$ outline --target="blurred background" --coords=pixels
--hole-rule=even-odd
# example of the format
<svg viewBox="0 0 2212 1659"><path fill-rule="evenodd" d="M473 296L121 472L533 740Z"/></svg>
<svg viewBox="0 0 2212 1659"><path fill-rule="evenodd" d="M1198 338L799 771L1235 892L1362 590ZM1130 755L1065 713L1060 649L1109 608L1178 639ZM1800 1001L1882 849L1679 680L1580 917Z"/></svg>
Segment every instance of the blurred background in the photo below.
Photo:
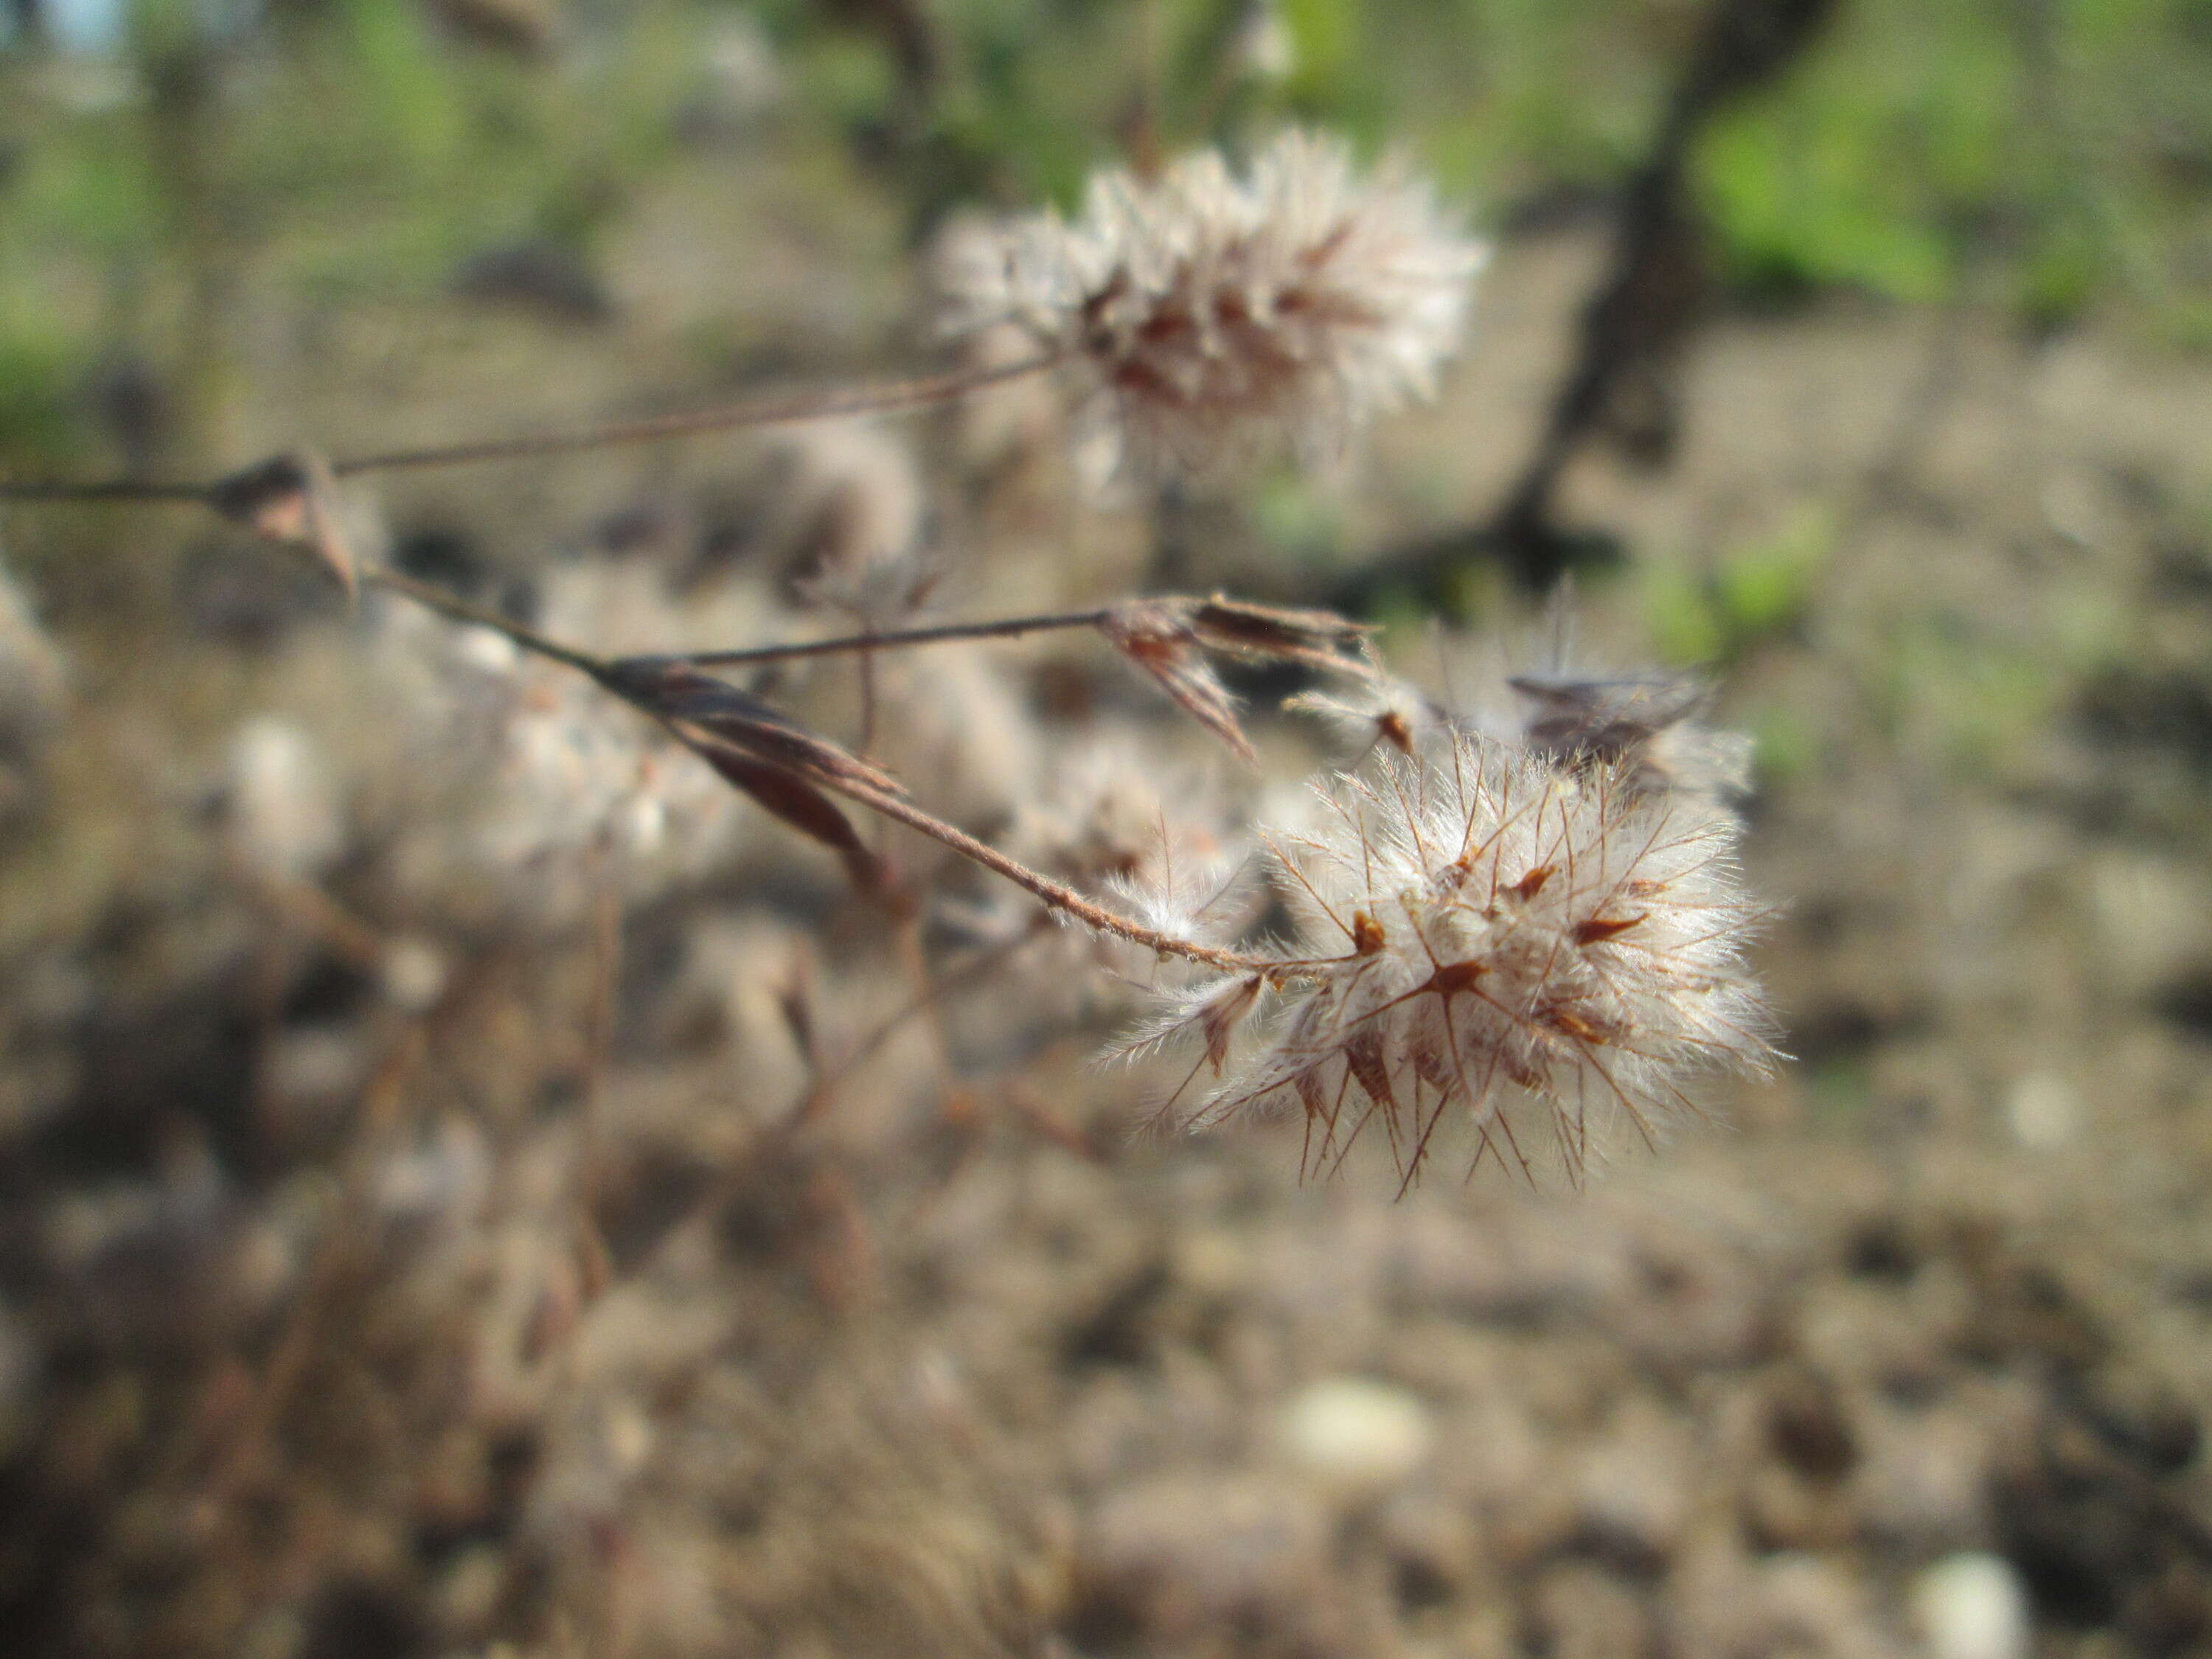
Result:
<svg viewBox="0 0 2212 1659"><path fill-rule="evenodd" d="M1757 751L1749 874L1781 910L1759 953L1796 1060L1771 1083L1711 1089L1712 1118L1559 1192L1443 1161L1405 1196L1382 1148L1303 1176L1296 1125L1185 1138L1136 1134L1157 1080L1085 1066L1122 1009L1040 975L959 978L971 936L889 927L825 855L643 742L630 717L419 617L346 600L284 550L175 507L0 502L0 1644L31 1656L1261 1655L1692 1659L2212 1654L2212 3L2104 0L10 0L0 8L0 478L205 479L298 445L341 455L560 427L942 362L933 275L978 215L1078 204L1087 175L1308 122L1409 156L1495 248L1468 343L1435 405L1385 422L1338 477L1277 466L1229 494L1085 491L1058 400L1026 383L931 416L379 477L345 492L360 553L608 650L738 645L840 628L800 578L924 547L939 614L985 616L1165 587L1347 609L1418 678L1541 659L1564 581L1586 665L1708 672ZM962 823L1019 832L1053 756L1110 728L1176 778L1235 773L1080 641L904 666L876 748ZM1317 734L1259 712L1237 817L1327 761ZM859 717L842 676L790 674L763 686L848 742Z"/></svg>

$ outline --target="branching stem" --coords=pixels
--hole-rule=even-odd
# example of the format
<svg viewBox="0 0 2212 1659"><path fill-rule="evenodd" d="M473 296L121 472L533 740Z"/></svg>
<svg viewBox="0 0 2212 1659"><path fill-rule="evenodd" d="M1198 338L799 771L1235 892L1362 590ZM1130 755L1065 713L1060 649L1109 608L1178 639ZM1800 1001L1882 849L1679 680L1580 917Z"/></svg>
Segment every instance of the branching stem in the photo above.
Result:
<svg viewBox="0 0 2212 1659"><path fill-rule="evenodd" d="M1229 971L1272 971L1274 965L1260 958L1208 945L1149 927L1097 904L1076 891L906 800L855 778L816 776L811 781L939 843L961 856L1013 882L1052 908L1097 933L1123 939L1154 951ZM492 629L520 648L585 674L614 695L651 715L656 712L627 690L611 662L551 639L514 621L399 573L381 569L363 573L362 584L395 593L458 622ZM1042 620L1046 626L1083 625L1060 617L971 625L997 634L1017 631ZM692 664L728 662L730 653L674 659ZM868 646L902 642L898 635L862 636Z"/></svg>

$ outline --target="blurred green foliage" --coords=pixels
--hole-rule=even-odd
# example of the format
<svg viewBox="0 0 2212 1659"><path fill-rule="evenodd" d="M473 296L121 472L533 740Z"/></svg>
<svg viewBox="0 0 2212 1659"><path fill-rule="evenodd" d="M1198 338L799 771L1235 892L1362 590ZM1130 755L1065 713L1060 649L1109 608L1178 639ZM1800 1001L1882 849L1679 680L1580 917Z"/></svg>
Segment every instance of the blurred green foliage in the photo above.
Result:
<svg viewBox="0 0 2212 1659"><path fill-rule="evenodd" d="M1870 671L1870 706L1877 729L1891 744L1954 775L1997 777L2043 732L2051 729L2072 683L2045 641L2008 637L1952 606L1939 606L1899 617L1886 632L1882 650Z"/></svg>
<svg viewBox="0 0 2212 1659"><path fill-rule="evenodd" d="M23 35L0 47L0 462L17 466L67 444L76 385L119 343L173 357L178 312L221 288L221 271L249 261L307 297L410 299L439 291L472 253L526 240L590 259L604 230L671 158L710 130L740 145L748 122L851 153L907 208L916 234L954 202L1072 204L1088 170L1109 156L1157 155L1286 118L1346 127L1367 145L1409 144L1460 194L1493 214L1616 183L1638 161L1705 10L1698 0L961 0L866 6L819 0L660 0L547 6L556 32L538 51L490 46L449 22L464 7L422 0L268 0L258 6L125 0L127 26L108 51L66 52ZM2170 341L2212 344L2212 0L1846 0L1832 32L1787 80L1727 114L1695 158L1725 273L1739 294L1772 304L1844 287L1899 301L1995 298L2039 327L2121 301ZM748 103L730 88L747 52L776 89Z"/></svg>
<svg viewBox="0 0 2212 1659"><path fill-rule="evenodd" d="M1726 666L1739 660L1762 641L1796 630L1810 609L1814 580L1836 545L1835 514L1822 503L1802 507L1774 534L1725 550L1706 569L1696 573L1656 561L1644 571L1646 616L1655 647L1663 662L1680 667Z"/></svg>
<svg viewBox="0 0 2212 1659"><path fill-rule="evenodd" d="M2168 338L2203 334L2208 314L2197 289L2212 240L2212 4L2187 0L1850 0L1832 35L1789 83L1720 123L1705 146L1699 171L1731 276L1742 290L1781 301L1842 285L1893 299L1998 298L2035 326L2062 325L2106 295L2129 298Z"/></svg>

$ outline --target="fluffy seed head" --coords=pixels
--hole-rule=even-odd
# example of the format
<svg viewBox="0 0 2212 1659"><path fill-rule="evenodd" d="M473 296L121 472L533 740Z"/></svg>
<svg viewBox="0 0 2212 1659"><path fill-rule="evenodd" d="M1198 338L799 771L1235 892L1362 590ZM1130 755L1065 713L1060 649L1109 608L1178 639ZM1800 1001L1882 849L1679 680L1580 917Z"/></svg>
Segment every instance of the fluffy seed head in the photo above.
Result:
<svg viewBox="0 0 2212 1659"><path fill-rule="evenodd" d="M1190 1031L1205 1042L1192 1081L1210 1071L1213 1085L1191 1116L1206 1124L1251 1109L1297 1108L1308 1118L1310 1158L1338 1158L1370 1120L1378 1120L1409 1180L1448 1116L1473 1122L1484 1155L1526 1171L1548 1143L1571 1179L1579 1179L1607 1121L1626 1117L1648 1139L1666 1118L1692 1108L1680 1085L1702 1069L1761 1070L1776 1057L1763 1002L1741 960L1759 917L1735 877L1735 822L1668 803L1602 766L1565 775L1519 749L1470 736L1437 753L1379 749L1367 768L1324 789L1322 812L1310 832L1273 842L1276 881L1297 925L1267 969L1216 979L1185 990L1140 1042ZM1548 1118L1548 1132L1528 1121L1532 1107Z"/></svg>
<svg viewBox="0 0 2212 1659"><path fill-rule="evenodd" d="M1341 142L1292 130L1267 144L1240 178L1212 151L1186 157L1149 183L1118 171L1093 179L1082 217L1071 224L1048 214L1018 222L971 254L951 280L955 327L971 330L1013 319L1084 360L1113 402L1125 448L1139 462L1203 471L1289 439L1305 453L1327 454L1365 419L1431 392L1438 364L1455 349L1484 249L1441 217L1426 187L1396 166L1363 179Z"/></svg>

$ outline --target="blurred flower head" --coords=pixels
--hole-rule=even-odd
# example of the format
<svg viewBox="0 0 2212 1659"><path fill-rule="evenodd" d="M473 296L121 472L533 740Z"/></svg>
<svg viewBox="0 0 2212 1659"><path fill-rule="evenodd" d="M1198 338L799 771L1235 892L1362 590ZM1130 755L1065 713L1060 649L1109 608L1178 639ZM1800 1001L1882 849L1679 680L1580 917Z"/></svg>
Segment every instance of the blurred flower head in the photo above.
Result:
<svg viewBox="0 0 2212 1659"><path fill-rule="evenodd" d="M1012 319L1085 362L1111 403L1125 454L1142 464L1202 473L1287 441L1308 455L1329 455L1365 420L1431 392L1438 365L1455 347L1485 250L1438 213L1428 188L1397 164L1364 177L1341 141L1291 130L1264 147L1241 177L1211 150L1184 158L1151 182L1119 171L1095 178L1076 222L1046 213L1014 222L993 239L975 239L951 283L954 326L963 332Z"/></svg>

